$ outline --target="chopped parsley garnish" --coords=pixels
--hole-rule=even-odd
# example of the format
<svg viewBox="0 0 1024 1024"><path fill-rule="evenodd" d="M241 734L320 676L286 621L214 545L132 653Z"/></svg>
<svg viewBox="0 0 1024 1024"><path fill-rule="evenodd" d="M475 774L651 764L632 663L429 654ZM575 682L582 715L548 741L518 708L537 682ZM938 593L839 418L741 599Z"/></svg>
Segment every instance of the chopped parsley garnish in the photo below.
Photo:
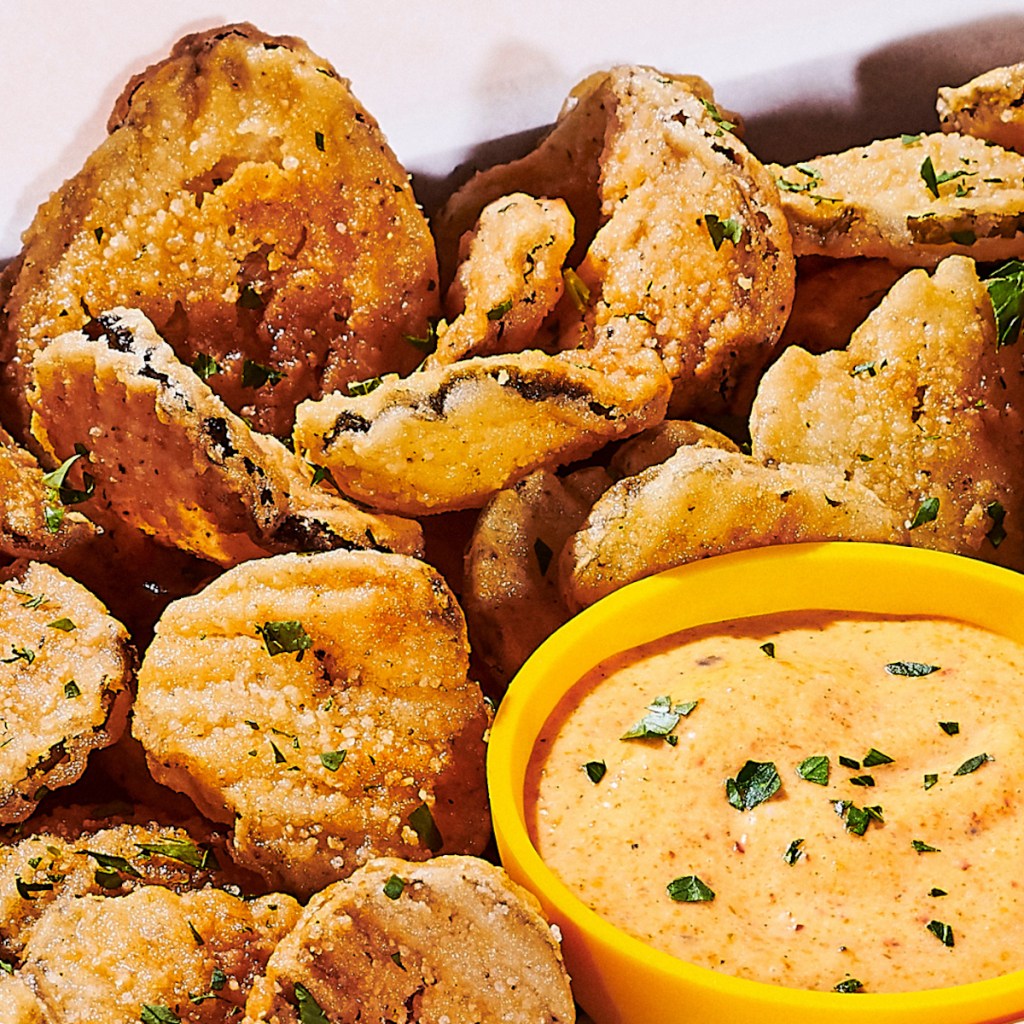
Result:
<svg viewBox="0 0 1024 1024"><path fill-rule="evenodd" d="M940 504L939 498L935 497L929 497L921 501L909 525L909 529L915 529L921 526L936 520Z"/></svg>
<svg viewBox="0 0 1024 1024"><path fill-rule="evenodd" d="M991 299L997 330L997 347L1014 344L1018 340L1024 315L1024 262L1017 260L1010 260L1000 266L989 275L985 283Z"/></svg>
<svg viewBox="0 0 1024 1024"><path fill-rule="evenodd" d="M851 977L838 983L833 987L833 991L840 993L859 993L863 988L863 983L857 979Z"/></svg>
<svg viewBox="0 0 1024 1024"><path fill-rule="evenodd" d="M996 500L986 505L985 514L992 519L993 525L985 535L994 548L998 548L1007 536L1004 523L1006 513L1002 504Z"/></svg>
<svg viewBox="0 0 1024 1024"><path fill-rule="evenodd" d="M906 146L912 145L921 140L923 133L914 134L904 133L901 136L901 143Z"/></svg>
<svg viewBox="0 0 1024 1024"><path fill-rule="evenodd" d="M938 781L938 775L933 773L924 774L923 781L923 787L926 791L936 785Z"/></svg>
<svg viewBox="0 0 1024 1024"><path fill-rule="evenodd" d="M490 321L495 321L499 320L507 313L511 310L513 304L511 299L508 299L487 311L486 317Z"/></svg>
<svg viewBox="0 0 1024 1024"><path fill-rule="evenodd" d="M403 335L404 340L415 348L427 355L434 353L437 349L438 337L438 328L442 321L431 318L427 322L426 332L423 336Z"/></svg>
<svg viewBox="0 0 1024 1024"><path fill-rule="evenodd" d="M88 473L82 472L83 484L82 489L71 488L67 483L67 476L72 465L80 458L87 454L87 450L81 445L76 445L76 454L70 457L54 470L43 475L42 482L50 495L60 501L61 505L66 506L81 503L92 497L95 491L95 479Z"/></svg>
<svg viewBox="0 0 1024 1024"><path fill-rule="evenodd" d="M784 861L789 865L793 865L803 854L802 846L805 841L802 837L793 840L789 845L783 856Z"/></svg>
<svg viewBox="0 0 1024 1024"><path fill-rule="evenodd" d="M188 927L197 946L205 946L205 941L195 927L191 920L187 920ZM207 997L198 997L202 999Z"/></svg>
<svg viewBox="0 0 1024 1024"><path fill-rule="evenodd" d="M940 186L950 181L969 176L974 176L975 172L960 170L949 172L936 172L930 156L927 156L921 165L920 170L920 175L929 191L935 199L940 197Z"/></svg>
<svg viewBox="0 0 1024 1024"><path fill-rule="evenodd" d="M392 900L396 900L402 895L405 885L405 881L398 875L392 874L385 883L382 890L387 897Z"/></svg>
<svg viewBox="0 0 1024 1024"><path fill-rule="evenodd" d="M325 142L324 133L318 130L314 134L314 139L316 147L320 152L324 152L325 148Z"/></svg>
<svg viewBox="0 0 1024 1024"><path fill-rule="evenodd" d="M546 576L553 556L553 551L539 536L534 542L533 549L538 565L539 570L542 576Z"/></svg>
<svg viewBox="0 0 1024 1024"><path fill-rule="evenodd" d="M211 975L210 986L211 990L216 991L223 989L227 981L227 976L225 972L219 968L214 968Z"/></svg>
<svg viewBox="0 0 1024 1024"><path fill-rule="evenodd" d="M18 874L15 879L16 890L22 899L30 900L36 898L31 894L35 893L54 890L54 884L51 882L24 882Z"/></svg>
<svg viewBox="0 0 1024 1024"><path fill-rule="evenodd" d="M812 755L801 762L796 768L797 774L804 780L823 786L827 785L829 780L830 765L829 758L825 755Z"/></svg>
<svg viewBox="0 0 1024 1024"><path fill-rule="evenodd" d="M604 777L607 771L607 764L603 761L590 761L582 766L591 782L595 784L599 783Z"/></svg>
<svg viewBox="0 0 1024 1024"><path fill-rule="evenodd" d="M852 785L863 787L875 787L875 782L874 777L866 773L865 775L855 776L850 778L849 781Z"/></svg>
<svg viewBox="0 0 1024 1024"><path fill-rule="evenodd" d="M869 377L873 377L877 375L876 365L874 361L870 361L855 365L850 371L850 376L858 376L865 375Z"/></svg>
<svg viewBox="0 0 1024 1024"><path fill-rule="evenodd" d="M936 920L931 920L927 926L927 930L937 937L946 947L953 947L955 944L953 931L950 925Z"/></svg>
<svg viewBox="0 0 1024 1024"><path fill-rule="evenodd" d="M267 739L272 749L274 762L276 764L287 763L287 759L273 740Z"/></svg>
<svg viewBox="0 0 1024 1024"><path fill-rule="evenodd" d="M775 657L775 644L772 642L767 642L759 646L767 657L774 659Z"/></svg>
<svg viewBox="0 0 1024 1024"><path fill-rule="evenodd" d="M211 356L202 352L198 352L192 362L191 367L198 377L205 381L210 377L222 372L222 368L218 362Z"/></svg>
<svg viewBox="0 0 1024 1024"><path fill-rule="evenodd" d="M156 855L177 861L197 869L217 868L218 864L212 850L198 845L190 839L166 839L158 842L136 843L137 848L142 852L149 855Z"/></svg>
<svg viewBox="0 0 1024 1024"><path fill-rule="evenodd" d="M90 857L103 869L107 872L117 872L140 879L142 875L125 857L90 850L82 850L82 854Z"/></svg>
<svg viewBox="0 0 1024 1024"><path fill-rule="evenodd" d="M810 179L809 181L795 183L781 177L776 179L776 184L780 190L797 193L808 192L816 188L822 176L818 170L805 163L795 165L796 170Z"/></svg>
<svg viewBox="0 0 1024 1024"><path fill-rule="evenodd" d="M697 705L696 701L680 703L673 705L669 696L657 696L647 708L647 714L619 738L622 740L660 738L670 742L675 738L670 736L681 718L689 715Z"/></svg>
<svg viewBox="0 0 1024 1024"><path fill-rule="evenodd" d="M700 101L716 124L726 131L732 131L737 125L729 121L722 116L714 103L702 97L701 96Z"/></svg>
<svg viewBox="0 0 1024 1024"><path fill-rule="evenodd" d="M867 768L885 764L892 764L894 759L872 747L862 760L863 767Z"/></svg>
<svg viewBox="0 0 1024 1024"><path fill-rule="evenodd" d="M918 853L931 852L942 852L937 848L932 846L920 840L914 839L911 844L913 849Z"/></svg>
<svg viewBox="0 0 1024 1024"><path fill-rule="evenodd" d="M65 632L69 632L73 631L77 628L75 623L69 618L65 617L61 617L47 624L48 628L56 629Z"/></svg>
<svg viewBox="0 0 1024 1024"><path fill-rule="evenodd" d="M847 831L855 835L862 836L864 835L871 821L884 822L881 806L866 806L861 809L848 800L837 801L834 805L836 811L843 820Z"/></svg>
<svg viewBox="0 0 1024 1024"><path fill-rule="evenodd" d="M300 1024L330 1024L329 1020L318 1003L306 987L297 981L294 985L294 1005L298 1011Z"/></svg>
<svg viewBox="0 0 1024 1024"><path fill-rule="evenodd" d="M14 966L9 962L5 960L0 959L0 970L10 975L14 975Z"/></svg>
<svg viewBox="0 0 1024 1024"><path fill-rule="evenodd" d="M279 371L265 365L246 359L243 363L241 383L243 387L257 389L269 383L273 387L283 379L284 375Z"/></svg>
<svg viewBox="0 0 1024 1024"><path fill-rule="evenodd" d="M861 763L854 759L841 755L838 759L841 766L845 767L852 770L859 770L861 767Z"/></svg>
<svg viewBox="0 0 1024 1024"><path fill-rule="evenodd" d="M885 669L889 674L893 675L909 677L922 677L939 670L940 666L913 661L898 661L886 664Z"/></svg>
<svg viewBox="0 0 1024 1024"><path fill-rule="evenodd" d="M709 902L715 899L715 892L696 875L687 875L672 880L666 887L669 895L674 902Z"/></svg>
<svg viewBox="0 0 1024 1024"><path fill-rule="evenodd" d="M319 753L319 758L324 767L331 772L336 772L345 760L347 755L347 749L342 749L336 751Z"/></svg>
<svg viewBox="0 0 1024 1024"><path fill-rule="evenodd" d="M139 1020L143 1024L181 1024L180 1017L166 1005L158 1004L142 1004Z"/></svg>
<svg viewBox="0 0 1024 1024"><path fill-rule="evenodd" d="M429 807L425 804L421 804L408 815L408 822L419 838L432 853L437 853L444 845L443 839L437 827Z"/></svg>
<svg viewBox="0 0 1024 1024"><path fill-rule="evenodd" d="M946 734L951 736L959 733L959 723L955 721L939 721L939 726Z"/></svg>
<svg viewBox="0 0 1024 1024"><path fill-rule="evenodd" d="M934 887L928 891L928 895L935 898L947 896L948 892L940 888Z"/></svg>
<svg viewBox="0 0 1024 1024"><path fill-rule="evenodd" d="M305 631L301 622L296 620L285 620L283 621L269 621L255 627L257 635L262 636L268 654L273 657L283 653L296 653L296 662L301 661L305 651L312 647L312 639Z"/></svg>
<svg viewBox="0 0 1024 1024"><path fill-rule="evenodd" d="M774 762L757 762L748 760L739 771L735 779L727 779L726 784L727 797L731 806L742 811L749 810L771 798L781 788L781 781Z"/></svg>
<svg viewBox="0 0 1024 1024"><path fill-rule="evenodd" d="M23 659L29 666L34 662L36 656L34 651L24 647L20 648L12 644L12 655L7 658L0 659L0 662L7 663L15 663Z"/></svg>
<svg viewBox="0 0 1024 1024"><path fill-rule="evenodd" d="M983 753L970 758L958 767L953 775L959 776L972 773L979 769L985 763L994 759L986 753Z"/></svg>
<svg viewBox="0 0 1024 1024"><path fill-rule="evenodd" d="M719 250L724 240L728 239L735 245L739 243L742 232L742 228L739 222L731 218L721 219L713 214L706 214L704 218L706 228L716 251Z"/></svg>
<svg viewBox="0 0 1024 1024"><path fill-rule="evenodd" d="M348 381L347 388L351 396L363 396L368 395L380 387L383 382L383 378L378 376L358 381Z"/></svg>

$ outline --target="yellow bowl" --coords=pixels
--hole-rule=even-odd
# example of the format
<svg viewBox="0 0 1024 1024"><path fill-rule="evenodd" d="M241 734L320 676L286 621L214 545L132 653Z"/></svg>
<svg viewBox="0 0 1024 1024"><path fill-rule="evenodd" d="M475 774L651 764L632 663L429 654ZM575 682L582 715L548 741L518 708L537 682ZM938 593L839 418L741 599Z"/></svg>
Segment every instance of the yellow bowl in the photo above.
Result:
<svg viewBox="0 0 1024 1024"><path fill-rule="evenodd" d="M1024 1018L1024 971L956 987L890 994L850 994L794 989L734 977L684 962L624 933L584 905L541 860L529 837L524 814L524 780L534 741L566 690L595 664L618 652L690 626L786 610L821 609L897 614L926 614L953 617L1024 643L1024 575L958 556L894 546L851 543L823 543L766 548L718 557L662 573L621 589L585 611L549 638L521 669L500 706L490 738L487 772L497 845L508 873L538 896L550 920L562 930L564 954L579 1004L600 1024L727 1024L792 1024L809 1020L838 1024L967 1024Z"/></svg>

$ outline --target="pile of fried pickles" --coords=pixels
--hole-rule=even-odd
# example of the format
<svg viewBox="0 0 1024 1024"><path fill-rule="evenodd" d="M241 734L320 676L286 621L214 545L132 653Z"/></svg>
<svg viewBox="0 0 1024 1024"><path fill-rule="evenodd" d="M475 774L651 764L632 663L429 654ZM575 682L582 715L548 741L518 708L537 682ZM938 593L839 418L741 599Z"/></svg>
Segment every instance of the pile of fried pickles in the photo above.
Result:
<svg viewBox="0 0 1024 1024"><path fill-rule="evenodd" d="M551 131L522 158L475 173L428 221L378 124L331 65L301 42L237 23L188 36L124 87L103 140L81 169L42 205L0 281L0 1019L21 1024L219 1022L553 1024L577 1019L557 936L534 899L494 864L484 767L494 701L536 646L575 613L637 578L719 553L793 541L864 540L927 547L1024 570L1024 365L1018 343L1024 290L1024 64L939 92L939 128L785 166L764 164L744 146L741 116L721 108L704 80L628 65L589 77L572 92Z"/></svg>

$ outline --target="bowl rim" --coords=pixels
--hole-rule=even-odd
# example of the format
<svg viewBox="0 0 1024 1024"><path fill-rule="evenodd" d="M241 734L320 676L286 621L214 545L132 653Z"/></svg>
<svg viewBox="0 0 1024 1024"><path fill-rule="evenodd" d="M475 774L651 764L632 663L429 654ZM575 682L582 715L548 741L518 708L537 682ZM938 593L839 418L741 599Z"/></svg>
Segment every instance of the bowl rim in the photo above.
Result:
<svg viewBox="0 0 1024 1024"><path fill-rule="evenodd" d="M896 611L908 598L907 584L914 582L915 611L902 614L933 614L960 619L1024 642L1024 574L959 555L893 545L846 541L780 545L724 554L660 572L619 589L580 613L548 638L519 670L499 705L488 743L487 776L495 834L501 859L514 878L535 893L553 921L565 931L567 922L605 950L613 949L648 972L749 1004L759 1003L798 1019L848 1020L866 1013L884 1013L885 1020L974 1021L1012 1020L1024 1012L1024 968L993 978L952 986L903 992L852 994L790 987L733 976L688 962L650 946L601 917L574 894L543 861L529 837L525 819L523 786L529 753L523 754L523 736L531 745L565 691L589 669L613 653L656 638L689 626L798 608L870 612ZM847 589L849 600L793 603L800 581L824 586L829 595ZM612 643L608 637L622 631L623 617L640 609L663 611L645 616L626 643ZM737 591L737 582L762 583L774 576L777 588L765 595L752 585ZM705 612L679 608L678 598L688 591ZM739 595L738 610L720 614ZM566 682L551 686L551 675Z"/></svg>

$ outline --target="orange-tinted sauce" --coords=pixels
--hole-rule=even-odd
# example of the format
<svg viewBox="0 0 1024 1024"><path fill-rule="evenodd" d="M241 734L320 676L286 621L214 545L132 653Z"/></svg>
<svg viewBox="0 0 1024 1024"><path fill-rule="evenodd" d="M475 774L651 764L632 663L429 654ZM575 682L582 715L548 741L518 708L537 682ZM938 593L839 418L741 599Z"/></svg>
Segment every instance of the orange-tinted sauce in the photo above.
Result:
<svg viewBox="0 0 1024 1024"><path fill-rule="evenodd" d="M954 620L851 616L826 612L803 612L736 621L686 631L608 659L578 682L547 723L531 763L526 797L531 835L542 857L586 904L632 935L685 960L738 976L802 988L890 992L960 984L1024 968L1024 823L1019 812L1024 784L1024 646ZM665 737L622 739L665 696L676 706L698 702ZM697 878L715 897L699 901L674 900L668 890L673 880ZM744 785L746 762L758 762L769 782L762 790ZM899 663L915 675L896 674L885 666ZM822 778L822 758L828 758L827 784ZM692 880L678 888L703 892ZM773 770L779 787L768 796Z"/></svg>

